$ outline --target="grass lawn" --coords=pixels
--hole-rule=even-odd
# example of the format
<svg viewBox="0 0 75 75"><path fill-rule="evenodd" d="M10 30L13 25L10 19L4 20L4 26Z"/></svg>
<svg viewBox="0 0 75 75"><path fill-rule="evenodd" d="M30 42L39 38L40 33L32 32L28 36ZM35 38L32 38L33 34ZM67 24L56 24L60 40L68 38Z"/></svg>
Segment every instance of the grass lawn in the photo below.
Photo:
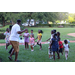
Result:
<svg viewBox="0 0 75 75"><path fill-rule="evenodd" d="M20 48L18 59L22 61L23 62L54 62L52 58L51 61L48 56L48 44L44 44L43 46L43 50L40 51L39 48L39 46L34 47L34 52L31 52L30 48L29 50L24 50L24 45L21 45L19 46ZM75 29L73 28L39 28L29 27L28 29L30 34L31 29L33 29L35 37L36 39L38 32L39 31L37 30L42 29L44 33L43 34L42 41L46 41L50 36L51 34L51 30L54 29L55 29L61 33L61 38L62 42L64 39L75 40L75 37L68 36L67 34L70 33L74 33L75 31ZM71 48L70 48L68 60L66 61L65 59L65 55L61 56L63 55L60 55L61 59L58 59L56 58L55 62L71 62L75 62L75 49L74 51L75 47L75 43L69 43ZM11 62L8 58L9 55L8 52L10 50L11 46L8 47L9 50L7 51L5 50L5 46L0 46L0 58L2 58L2 61L5 62ZM0 43L5 43L5 40L0 40ZM14 56L13 54L13 58L14 60ZM56 55L57 57L57 54Z"/></svg>
<svg viewBox="0 0 75 75"><path fill-rule="evenodd" d="M51 30L54 29L55 29L61 33L61 38L62 42L64 39L75 40L75 37L69 36L66 34L70 33L74 33L75 32L75 28L38 28L32 27L28 27L29 32L30 34L31 29L33 29L35 37L36 39L38 32L39 31L37 30L42 29L44 33L43 32L43 36L42 41L46 41L50 36L51 34ZM5 43L5 40L0 40L0 43Z"/></svg>
<svg viewBox="0 0 75 75"><path fill-rule="evenodd" d="M24 50L24 45L20 45L19 47L20 49L18 57L18 59L22 61L23 62L71 62L75 62L75 49L74 51L75 47L75 43L69 43L70 47L69 55L68 60L65 59L65 55L61 55L60 53L60 60L59 58L58 60L56 56L56 59L55 61L53 59L49 59L48 54L48 44L44 44L43 47L43 48L40 52L39 47L39 46L34 47L34 51L32 53L30 47L29 50ZM0 46L0 58L2 58L2 62L14 62L14 54L13 57L12 55L13 61L11 61L8 59L9 53L8 54L9 49L8 51L5 50L5 46ZM10 45L8 49L12 48L11 47ZM57 53L56 55L57 56Z"/></svg>

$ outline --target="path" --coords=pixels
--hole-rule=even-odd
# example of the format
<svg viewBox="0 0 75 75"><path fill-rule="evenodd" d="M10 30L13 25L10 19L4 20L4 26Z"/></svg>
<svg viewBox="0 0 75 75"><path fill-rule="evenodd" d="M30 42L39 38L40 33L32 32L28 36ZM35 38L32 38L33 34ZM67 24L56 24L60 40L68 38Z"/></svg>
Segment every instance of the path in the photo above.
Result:
<svg viewBox="0 0 75 75"><path fill-rule="evenodd" d="M71 33L67 34L67 35L75 37L75 33Z"/></svg>
<svg viewBox="0 0 75 75"><path fill-rule="evenodd" d="M5 46L7 44L3 43L0 43L0 46ZM49 42L42 42L42 44L49 44ZM19 43L19 45L24 45L24 43ZM70 41L70 43L74 43L75 41ZM63 41L62 40L62 42L63 42Z"/></svg>

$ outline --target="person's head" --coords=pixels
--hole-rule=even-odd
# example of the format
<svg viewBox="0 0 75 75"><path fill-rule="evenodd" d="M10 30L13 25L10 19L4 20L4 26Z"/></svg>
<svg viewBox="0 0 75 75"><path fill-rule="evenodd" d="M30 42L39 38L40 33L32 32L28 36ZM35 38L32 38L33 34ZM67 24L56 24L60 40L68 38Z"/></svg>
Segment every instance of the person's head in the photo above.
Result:
<svg viewBox="0 0 75 75"><path fill-rule="evenodd" d="M53 34L53 30L52 29L51 34Z"/></svg>
<svg viewBox="0 0 75 75"><path fill-rule="evenodd" d="M54 28L53 33L56 33L56 30Z"/></svg>
<svg viewBox="0 0 75 75"><path fill-rule="evenodd" d="M26 27L25 32L26 33L28 33L28 29Z"/></svg>
<svg viewBox="0 0 75 75"><path fill-rule="evenodd" d="M69 42L66 40L64 40L64 43L67 44Z"/></svg>
<svg viewBox="0 0 75 75"><path fill-rule="evenodd" d="M53 38L55 38L56 40L57 34L58 33L54 33Z"/></svg>
<svg viewBox="0 0 75 75"><path fill-rule="evenodd" d="M60 32L57 32L57 36L60 36Z"/></svg>
<svg viewBox="0 0 75 75"><path fill-rule="evenodd" d="M21 25L19 24L21 24L21 20L19 18L17 21L17 24Z"/></svg>
<svg viewBox="0 0 75 75"><path fill-rule="evenodd" d="M33 33L33 30L31 30L31 33Z"/></svg>
<svg viewBox="0 0 75 75"><path fill-rule="evenodd" d="M35 36L34 35L30 35L31 38Z"/></svg>
<svg viewBox="0 0 75 75"><path fill-rule="evenodd" d="M9 28L7 28L6 31L9 32Z"/></svg>
<svg viewBox="0 0 75 75"><path fill-rule="evenodd" d="M42 30L38 30L38 33L43 33L43 31Z"/></svg>

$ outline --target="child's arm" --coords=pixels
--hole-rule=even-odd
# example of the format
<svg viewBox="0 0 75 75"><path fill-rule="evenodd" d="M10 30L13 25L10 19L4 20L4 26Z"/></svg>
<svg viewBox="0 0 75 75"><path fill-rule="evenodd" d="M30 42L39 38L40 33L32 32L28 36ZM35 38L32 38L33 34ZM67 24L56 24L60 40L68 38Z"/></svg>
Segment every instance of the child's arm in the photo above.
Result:
<svg viewBox="0 0 75 75"><path fill-rule="evenodd" d="M39 37L35 37L37 38L33 40L35 40Z"/></svg>
<svg viewBox="0 0 75 75"><path fill-rule="evenodd" d="M49 39L45 40L47 41L51 39L50 37Z"/></svg>
<svg viewBox="0 0 75 75"><path fill-rule="evenodd" d="M69 48L70 48L69 44L68 47Z"/></svg>
<svg viewBox="0 0 75 75"><path fill-rule="evenodd" d="M31 44L31 39L30 42Z"/></svg>
<svg viewBox="0 0 75 75"><path fill-rule="evenodd" d="M27 36L28 37L30 37L29 33Z"/></svg>
<svg viewBox="0 0 75 75"><path fill-rule="evenodd" d="M23 37L27 37L24 35L23 33Z"/></svg>

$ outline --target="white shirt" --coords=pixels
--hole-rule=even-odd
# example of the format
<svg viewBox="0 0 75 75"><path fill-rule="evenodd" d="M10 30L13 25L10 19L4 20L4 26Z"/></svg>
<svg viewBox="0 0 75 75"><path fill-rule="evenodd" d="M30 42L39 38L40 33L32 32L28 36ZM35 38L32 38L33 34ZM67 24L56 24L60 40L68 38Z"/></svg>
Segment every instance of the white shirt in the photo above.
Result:
<svg viewBox="0 0 75 75"><path fill-rule="evenodd" d="M69 49L68 44L64 44L64 47L65 51L69 51Z"/></svg>
<svg viewBox="0 0 75 75"><path fill-rule="evenodd" d="M14 24L16 25L13 25L11 32L11 34L9 40L12 41L19 41L19 34L16 32L20 31L20 26L18 24Z"/></svg>

